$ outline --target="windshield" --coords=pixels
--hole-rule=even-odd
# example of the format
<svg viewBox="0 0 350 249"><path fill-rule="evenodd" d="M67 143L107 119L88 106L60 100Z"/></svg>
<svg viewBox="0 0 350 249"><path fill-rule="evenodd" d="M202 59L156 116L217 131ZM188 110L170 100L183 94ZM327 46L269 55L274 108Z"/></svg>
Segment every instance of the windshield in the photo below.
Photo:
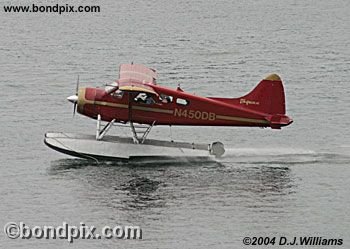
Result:
<svg viewBox="0 0 350 249"><path fill-rule="evenodd" d="M110 92L114 90L115 88L115 86L107 85L105 87L105 91L108 92Z"/></svg>

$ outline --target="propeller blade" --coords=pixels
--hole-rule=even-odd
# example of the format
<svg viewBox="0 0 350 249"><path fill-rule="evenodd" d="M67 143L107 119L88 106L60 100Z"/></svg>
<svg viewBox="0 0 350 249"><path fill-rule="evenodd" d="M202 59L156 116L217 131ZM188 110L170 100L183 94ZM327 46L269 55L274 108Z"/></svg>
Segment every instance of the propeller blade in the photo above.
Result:
<svg viewBox="0 0 350 249"><path fill-rule="evenodd" d="M78 97L79 85L79 76L78 74L76 85L75 95L69 97L66 99L74 104L73 107L73 117L74 117L76 112L77 106Z"/></svg>
<svg viewBox="0 0 350 249"><path fill-rule="evenodd" d="M76 89L76 93L75 91L76 95L78 95L79 85L79 74L77 78Z"/></svg>
<svg viewBox="0 0 350 249"><path fill-rule="evenodd" d="M76 110L77 104L77 102L75 102L73 106L73 117L75 117Z"/></svg>

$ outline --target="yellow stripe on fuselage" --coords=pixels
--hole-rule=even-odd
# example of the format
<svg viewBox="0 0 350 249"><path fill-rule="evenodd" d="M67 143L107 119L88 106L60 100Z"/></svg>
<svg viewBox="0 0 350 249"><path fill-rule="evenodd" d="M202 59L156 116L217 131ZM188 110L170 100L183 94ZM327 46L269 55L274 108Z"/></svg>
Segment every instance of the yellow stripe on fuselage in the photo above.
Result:
<svg viewBox="0 0 350 249"><path fill-rule="evenodd" d="M155 108L140 106L132 106L132 109L144 111L155 112L162 113L173 114L174 112L173 110L167 109Z"/></svg>
<svg viewBox="0 0 350 249"><path fill-rule="evenodd" d="M128 108L128 105L122 104L113 103L109 102L101 101L91 101L93 104L103 106L113 107L122 108Z"/></svg>
<svg viewBox="0 0 350 249"><path fill-rule="evenodd" d="M146 107L142 106L132 106L133 111L134 110L138 110L152 112L162 113L173 114L173 110L157 108ZM87 101L84 103L89 104L93 104L101 106L113 107L120 108L128 109L128 105L124 104L120 104L108 102L102 101Z"/></svg>
<svg viewBox="0 0 350 249"><path fill-rule="evenodd" d="M246 122L251 123L255 123L268 124L270 123L266 120L263 120L247 118L243 118L231 116L220 115L216 115L216 119L231 121Z"/></svg>

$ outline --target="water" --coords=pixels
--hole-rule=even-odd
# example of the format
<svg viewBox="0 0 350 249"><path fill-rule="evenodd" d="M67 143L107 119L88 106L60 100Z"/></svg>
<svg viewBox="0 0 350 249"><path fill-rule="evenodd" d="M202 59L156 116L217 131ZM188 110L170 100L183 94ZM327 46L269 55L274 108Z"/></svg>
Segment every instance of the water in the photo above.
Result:
<svg viewBox="0 0 350 249"><path fill-rule="evenodd" d="M349 112L350 32L349 1L225 1L115 1L107 0L100 3L102 10L101 14L1 14L0 72L1 80L0 102L2 107L0 119L1 128L0 153L1 157L0 178L0 226L10 221L23 222L29 225L60 225L64 221L76 226L81 222L101 228L106 225L139 225L143 230L142 241L124 240L76 240L70 247L75 248L241 248L243 236L316 236L342 238L348 246L350 221L349 208L350 116ZM185 90L199 95L237 97L251 90L260 79L273 72L279 73L283 79L287 97L287 112L295 121L292 125L280 131L268 129L240 128L208 128L172 127L173 139L186 141L190 137L198 142L221 140L228 148L226 156L216 162L179 162L139 161L127 163L97 163L71 158L52 151L43 144L43 134L47 131L61 131L93 133L95 125L93 121L79 115L72 119L72 105L64 99L74 93L76 77L79 73L83 86L102 84L117 78L119 64L133 61L158 69L160 84L174 88L180 83ZM2 231L0 237L3 248L61 248L69 243L64 240L9 240ZM169 138L169 128L155 128L151 134L153 138ZM80 1L69 1L77 6Z"/></svg>

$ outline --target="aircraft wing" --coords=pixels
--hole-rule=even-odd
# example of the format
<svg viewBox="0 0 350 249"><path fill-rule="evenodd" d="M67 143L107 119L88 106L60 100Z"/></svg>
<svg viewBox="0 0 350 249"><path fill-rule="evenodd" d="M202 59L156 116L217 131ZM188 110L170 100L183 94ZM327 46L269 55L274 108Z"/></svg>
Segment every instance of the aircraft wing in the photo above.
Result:
<svg viewBox="0 0 350 249"><path fill-rule="evenodd" d="M147 68L146 66L138 64L122 64L120 65L119 74L119 81L122 82L127 80L129 81L152 84L156 84L157 74L155 70L153 69Z"/></svg>

